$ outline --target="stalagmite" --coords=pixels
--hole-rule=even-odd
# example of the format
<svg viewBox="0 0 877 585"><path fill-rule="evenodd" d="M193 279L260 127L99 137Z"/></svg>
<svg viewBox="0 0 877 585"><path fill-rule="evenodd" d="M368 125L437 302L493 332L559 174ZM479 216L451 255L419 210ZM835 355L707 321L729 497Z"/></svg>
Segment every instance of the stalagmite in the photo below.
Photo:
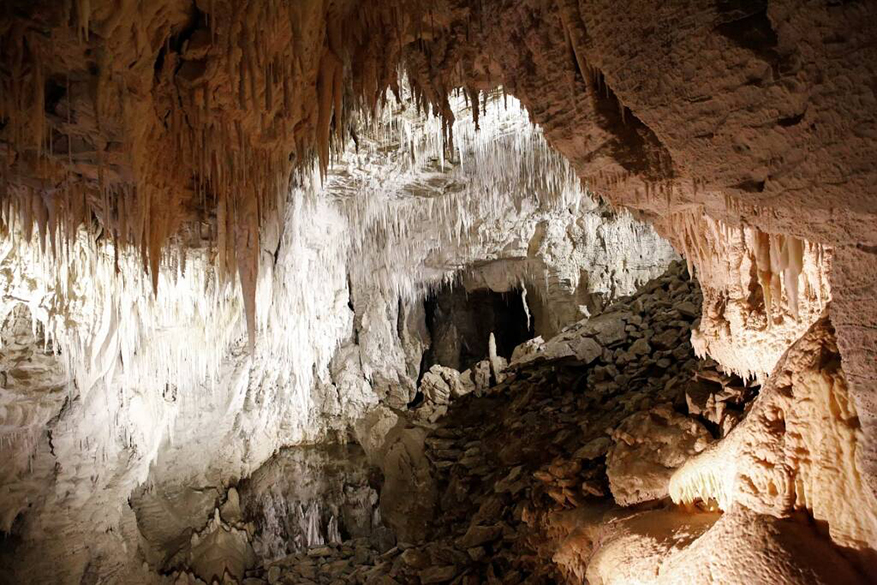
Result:
<svg viewBox="0 0 877 585"><path fill-rule="evenodd" d="M396 582L787 583L854 583L875 579L877 415L871 396L875 372L875 249L873 39L877 11L868 3L707 3L681 12L675 3L464 1L446 3L310 0L65 0L9 3L0 10L0 538L0 580L19 583Z"/></svg>
<svg viewBox="0 0 877 585"><path fill-rule="evenodd" d="M488 347L488 357L491 369L491 373L496 382L500 383L504 380L505 376L503 372L505 368L503 362L501 362L499 356L497 355L496 340L493 332L491 332L489 336Z"/></svg>

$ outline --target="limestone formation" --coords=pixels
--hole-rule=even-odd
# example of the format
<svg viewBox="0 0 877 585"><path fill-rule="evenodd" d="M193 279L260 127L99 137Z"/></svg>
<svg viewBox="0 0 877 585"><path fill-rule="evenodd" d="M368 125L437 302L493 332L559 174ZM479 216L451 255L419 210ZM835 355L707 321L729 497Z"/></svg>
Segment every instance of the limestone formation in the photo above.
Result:
<svg viewBox="0 0 877 585"><path fill-rule="evenodd" d="M860 423L843 376L831 326L824 316L784 354L745 420L722 441L686 463L671 477L670 492L675 501L689 503L694 501L715 502L722 511L741 506L758 513L779 518L787 518L804 509L820 522L824 522L833 542L848 549L872 578L874 574L873 551L877 534L877 503L861 472L861 434Z"/></svg>
<svg viewBox="0 0 877 585"><path fill-rule="evenodd" d="M523 0L7 0L0 8L0 567L0 583L276 584L407 583L850 583L874 581L877 575L877 181L877 11L872 2Z"/></svg>
<svg viewBox="0 0 877 585"><path fill-rule="evenodd" d="M640 412L628 417L613 433L615 444L607 456L607 474L614 499L619 504L624 506L666 497L668 493L670 478L674 470L684 464L690 457L703 451L713 438L700 423L675 413L670 404L662 404L648 411Z"/></svg>

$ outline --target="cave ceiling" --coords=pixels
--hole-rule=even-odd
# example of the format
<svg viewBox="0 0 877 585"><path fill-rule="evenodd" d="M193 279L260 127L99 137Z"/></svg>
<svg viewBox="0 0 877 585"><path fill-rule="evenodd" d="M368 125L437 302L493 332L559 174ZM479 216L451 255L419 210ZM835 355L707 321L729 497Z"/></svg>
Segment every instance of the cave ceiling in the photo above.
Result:
<svg viewBox="0 0 877 585"><path fill-rule="evenodd" d="M353 120L376 116L388 101L400 98L443 119L447 151L453 151L451 95L463 93L474 105L496 87L520 99L551 145L565 157L591 192L652 222L677 248L691 249L690 232L713 220L786 238L795 250L798 239L832 248L832 314L851 387L867 427L877 409L872 392L877 341L873 304L877 203L874 143L877 130L875 11L865 2L724 1L716 2L634 2L557 0L325 1L124 0L10 1L0 8L0 178L4 229L19 225L26 238L36 224L45 247L58 250L81 230L138 255L156 290L163 257L173 248L208 248L220 275L240 279L252 344L262 226L279 212L291 184L315 164L325 176L336 153L357 136Z"/></svg>

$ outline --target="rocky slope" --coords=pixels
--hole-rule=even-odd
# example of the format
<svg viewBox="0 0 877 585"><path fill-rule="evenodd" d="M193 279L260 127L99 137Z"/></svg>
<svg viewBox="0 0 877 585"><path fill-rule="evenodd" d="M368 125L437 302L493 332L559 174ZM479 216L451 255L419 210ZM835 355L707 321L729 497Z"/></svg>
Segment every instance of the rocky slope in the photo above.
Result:
<svg viewBox="0 0 877 585"><path fill-rule="evenodd" d="M370 457L380 457L393 414L387 407L404 408L416 393L421 356L432 341L424 325L423 298L431 285L460 278L476 287L501 290L524 283L532 310L546 316L577 314L581 297L608 297L632 290L636 282L660 272L676 253L650 229L595 204L577 184L562 160L549 151L516 102L494 99L484 110L478 134L470 117L455 126L465 160L436 166L428 121L413 114L405 119L414 140L403 147L398 134L362 133L359 153L353 148L335 165L324 187L294 192L282 224L275 224L270 253L263 254L258 316L266 327L256 339L254 356L248 350L239 289L221 283L202 248L170 260L156 300L137 259L85 234L63 253L68 263L56 272L52 257L13 233L3 241L2 281L6 347L2 452L15 465L0 475L4 530L14 535L14 553L4 557L4 566L30 566L35 578L77 581L85 567L112 580L122 573L147 580L179 546L183 533L202 530L207 515L226 488L256 470L280 447L344 437L354 427L375 440L365 442ZM29 361L32 374L17 380L20 363ZM417 164L404 156L412 144L417 148ZM78 538L84 545L70 549L65 538ZM96 524L104 536L84 538ZM91 286L89 274L100 274Z"/></svg>
<svg viewBox="0 0 877 585"><path fill-rule="evenodd" d="M701 463L713 453L731 463L740 457L720 455L742 434L778 396L772 386L763 390L717 372L714 363L697 361L685 338L695 322L700 295L679 264L632 296L616 302L599 315L570 327L546 343L527 343L498 379L425 401L419 410L447 407L422 438L434 486L435 509L419 540L395 544L362 537L341 543L314 546L276 560L268 559L248 572L247 583L381 583L542 583L565 582L622 583L633 576L650 583L670 583L706 575L692 571L691 559L706 560L703 550L716 538L731 543L744 559L762 538L773 557L746 565L740 559L708 569L724 579L736 579L744 568L753 578L785 583L861 583L868 557L858 557L836 539L833 546L813 527L748 504L733 509L715 491L717 482L689 479ZM819 565L796 556L804 550L821 555ZM414 410L409 426L432 417ZM192 573L180 573L177 583L198 582ZM742 521L750 527L742 543L736 529ZM697 485L707 492L695 495L679 485ZM688 509L675 506L669 496L689 503ZM808 336L822 336L821 322ZM860 485L851 494L868 497Z"/></svg>
<svg viewBox="0 0 877 585"><path fill-rule="evenodd" d="M646 583L675 583L693 579L708 582L734 582L743 577L779 583L865 583L870 558L856 554L837 532L829 542L817 527L795 518L793 505L784 511L752 505L750 498L733 508L724 498L720 480L692 479L692 475L722 469L722 465L702 465L703 458L720 457L727 466L742 459L723 452L756 435L744 431L787 396L777 390L779 372L763 390L717 372L714 363L695 361L691 346L683 340L692 326L700 296L677 265L669 274L647 284L640 293L610 306L603 314L569 328L528 355L521 351L501 382L473 388L456 399L425 437L426 452L436 484L437 508L424 545L402 542L387 551L375 550L362 540L315 548L268 563L251 573L251 583L545 583L562 582L627 583L632 577ZM800 343L823 343L826 352L834 352L823 320ZM841 532L845 516L836 509L818 514ZM708 549L720 542L737 557L721 563ZM813 352L799 344L782 361L783 366ZM868 498L870 494L861 485L848 487L853 498ZM867 520L848 528L867 540ZM678 508L668 496L688 504ZM802 422L813 414L800 412Z"/></svg>
<svg viewBox="0 0 877 585"><path fill-rule="evenodd" d="M194 503L180 530L200 529L225 488L252 472L282 446L323 439L352 427L370 460L405 470L426 456L417 448L423 429L402 428L397 410L417 398L418 363L427 343L419 301L429 288L457 273L467 289L527 290L533 316L548 339L598 295L620 295L661 270L673 254L652 232L604 206L608 201L648 221L685 256L706 300L692 346L730 371L777 389L759 420L717 452L740 456L741 466L710 471L694 467L679 491L735 508L747 501L758 515L729 509L699 546L720 540L773 557L785 571L808 533L789 533L790 509L827 525L828 535L856 552L874 548L869 520L851 522L848 509L822 500L816 484L837 485L861 509L872 510L877 464L875 252L875 10L869 2L724 1L715 3L512 0L375 1L159 0L152 2L13 0L0 7L0 276L3 318L2 457L14 463L0 477L0 518L8 548L1 566L34 567L32 578L71 582L152 578L137 518L126 499L143 488ZM628 548L676 567L675 579L691 566L714 568L695 545L678 555L642 540L643 525L618 521L617 546L601 546L601 558L623 578L644 569L623 552ZM496 117L499 87L521 102L540 132ZM722 400L701 396L691 402L704 416L724 422ZM471 372L473 384L499 380L499 359ZM762 476L748 457L764 450L778 471ZM835 452L804 458L824 433ZM695 529L672 513L657 524ZM419 522L403 527L407 509L396 509L399 530L417 531ZM628 432L631 453L650 441ZM601 200L601 207L584 197L578 178ZM428 122L416 121L423 109L439 115ZM211 521L215 535L229 527L220 519ZM737 478L749 478L752 488L740 493ZM389 476L392 493L408 484ZM433 378L432 399L446 395Z"/></svg>
<svg viewBox="0 0 877 585"><path fill-rule="evenodd" d="M562 572L541 549L546 543L542 518L557 512L595 504L605 508L611 497L623 505L667 498L671 473L691 456L702 451L714 438L707 426L720 437L740 419L744 403L754 395L753 390L716 373L709 364L697 362L686 339L698 312L701 295L678 262L665 275L646 284L636 295L614 302L601 314L572 325L545 343L538 338L519 347L511 364L480 363L474 371L487 370L485 378L435 365L420 383L424 401L402 417L401 426L415 433L425 456L401 478L385 458L381 509L409 506L408 513L421 515L417 523L408 518L396 547L366 533L353 542L322 545L275 560L277 554L263 555L263 566L248 572L252 577L288 583L376 582L399 583L482 582L497 578L531 582L557 578ZM425 470L431 486L420 495L435 500L430 507L410 508L411 494L385 489L392 480L415 481L414 474ZM705 397L726 406L717 419L694 406ZM404 440L389 433L387 441ZM244 556L246 547L230 557Z"/></svg>

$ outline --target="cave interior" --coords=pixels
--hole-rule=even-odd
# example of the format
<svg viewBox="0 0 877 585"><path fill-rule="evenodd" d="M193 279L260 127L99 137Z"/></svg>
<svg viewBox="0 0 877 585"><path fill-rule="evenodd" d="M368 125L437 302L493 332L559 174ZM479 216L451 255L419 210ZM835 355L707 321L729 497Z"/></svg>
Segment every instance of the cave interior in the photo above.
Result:
<svg viewBox="0 0 877 585"><path fill-rule="evenodd" d="M868 1L352 0L5 0L0 3L0 584L277 585L489 585L860 584L877 582L877 5Z"/></svg>

